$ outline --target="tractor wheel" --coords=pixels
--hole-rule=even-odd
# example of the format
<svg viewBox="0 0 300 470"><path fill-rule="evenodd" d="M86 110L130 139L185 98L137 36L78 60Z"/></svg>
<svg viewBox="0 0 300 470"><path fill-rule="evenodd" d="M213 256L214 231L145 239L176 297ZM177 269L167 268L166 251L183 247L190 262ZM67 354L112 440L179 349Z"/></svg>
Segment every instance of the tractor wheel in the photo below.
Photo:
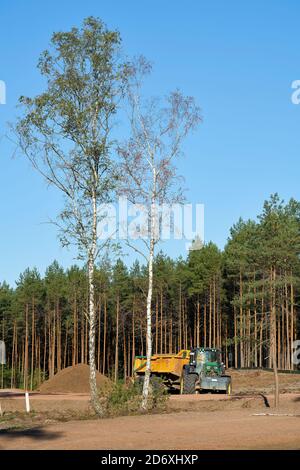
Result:
<svg viewBox="0 0 300 470"><path fill-rule="evenodd" d="M165 386L162 379L160 377L154 376L150 376L150 385L155 392L161 392L165 391Z"/></svg>
<svg viewBox="0 0 300 470"><path fill-rule="evenodd" d="M157 392L165 390L164 384L160 378L155 376L150 376L150 387L152 387L155 392ZM140 376L136 378L136 383L137 383L139 388L142 392L144 384L144 376Z"/></svg>
<svg viewBox="0 0 300 470"><path fill-rule="evenodd" d="M197 374L192 373L188 373L188 371L186 370L184 370L183 377L182 393L185 394L194 394L195 392L195 385L198 377Z"/></svg>
<svg viewBox="0 0 300 470"><path fill-rule="evenodd" d="M135 383L140 391L142 391L143 390L144 378L143 376L139 375L135 378Z"/></svg>

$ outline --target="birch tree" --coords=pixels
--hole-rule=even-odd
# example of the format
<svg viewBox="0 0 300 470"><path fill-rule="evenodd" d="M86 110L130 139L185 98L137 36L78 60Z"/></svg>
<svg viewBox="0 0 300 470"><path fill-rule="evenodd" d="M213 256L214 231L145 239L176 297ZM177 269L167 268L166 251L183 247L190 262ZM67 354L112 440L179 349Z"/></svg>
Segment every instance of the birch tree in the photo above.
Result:
<svg viewBox="0 0 300 470"><path fill-rule="evenodd" d="M201 120L200 110L192 97L185 96L178 90L170 93L163 101L155 98L147 100L143 99L141 91L143 78L151 72L151 65L141 56L131 65L127 91L130 126L130 138L119 147L121 193L126 195L131 203L141 205L146 211L148 224L145 233L140 233L145 249L140 250L135 245L135 250L140 252L145 258L148 266L148 286L146 306L146 367L143 388L142 409L147 410L150 386L152 343L152 317L151 312L153 288L153 264L155 248L160 239L160 226L158 210L159 205L182 201L183 192L175 164L175 160L182 155L181 143L191 130L195 129Z"/></svg>
<svg viewBox="0 0 300 470"><path fill-rule="evenodd" d="M113 188L112 167L112 154L113 142L112 131L118 106L124 86L127 66L120 59L120 37L118 32L108 30L101 20L89 16L80 29L73 27L71 31L54 33L51 42L51 49L42 53L37 66L46 81L46 90L35 98L21 97L20 102L25 112L17 124L16 131L22 151L29 159L33 166L45 179L47 183L57 188L64 195L64 207L56 223L59 229L60 239L64 246L75 243L80 257L87 264L89 296L88 316L89 324L89 356L91 401L96 412L101 416L102 410L97 398L95 350L95 301L94 272L96 259L104 248L98 241L99 204L110 202Z"/></svg>

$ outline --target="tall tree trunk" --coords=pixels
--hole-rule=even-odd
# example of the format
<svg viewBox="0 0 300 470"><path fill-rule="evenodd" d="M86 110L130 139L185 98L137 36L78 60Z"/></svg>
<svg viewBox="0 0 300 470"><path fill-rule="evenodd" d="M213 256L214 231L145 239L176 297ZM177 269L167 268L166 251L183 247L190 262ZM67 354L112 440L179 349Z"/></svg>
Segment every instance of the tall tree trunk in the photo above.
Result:
<svg viewBox="0 0 300 470"><path fill-rule="evenodd" d="M257 301L256 296L257 296L256 292L256 288L254 288L254 367L258 368L257 367L258 363L257 359ZM254 273L254 283L255 281L256 276Z"/></svg>
<svg viewBox="0 0 300 470"><path fill-rule="evenodd" d="M158 299L156 296L156 308L155 325L155 353L158 354L158 339L159 341L158 332L158 310L159 308L158 303Z"/></svg>
<svg viewBox="0 0 300 470"><path fill-rule="evenodd" d="M162 288L161 286L160 293L160 354L164 353L163 352L163 299L162 292Z"/></svg>
<svg viewBox="0 0 300 470"><path fill-rule="evenodd" d="M207 343L207 300L205 297L204 306L204 324L203 328L204 342L204 347L206 347Z"/></svg>
<svg viewBox="0 0 300 470"><path fill-rule="evenodd" d="M56 307L57 317L57 371L59 372L61 369L61 316L59 299L58 298Z"/></svg>
<svg viewBox="0 0 300 470"><path fill-rule="evenodd" d="M107 329L107 303L106 294L104 294L104 319L103 344L103 366L102 373L105 374L106 366L106 347Z"/></svg>
<svg viewBox="0 0 300 470"><path fill-rule="evenodd" d="M84 313L82 310L81 321L81 363L84 363L85 361L84 357L85 343L84 336L85 338L84 328L85 330L85 320Z"/></svg>
<svg viewBox="0 0 300 470"><path fill-rule="evenodd" d="M114 371L115 369L114 379L116 383L118 379L118 372L119 352L119 310L120 306L119 293L117 295L116 315L116 326L115 345L115 366Z"/></svg>
<svg viewBox="0 0 300 470"><path fill-rule="evenodd" d="M77 357L76 359L77 351L77 297L75 292L74 304L73 309L73 330L74 328L73 335L73 346L72 363L73 367L77 362Z"/></svg>
<svg viewBox="0 0 300 470"><path fill-rule="evenodd" d="M51 354L52 362L51 366L52 370L52 376L54 376L55 372L55 360L56 356L55 354L56 336L56 319L55 310L53 313L53 317L52 340L52 344L51 346L52 350Z"/></svg>
<svg viewBox="0 0 300 470"><path fill-rule="evenodd" d="M11 371L11 387L12 389L14 385L15 373L15 353L16 335L16 320L14 320L13 327L13 335L12 352Z"/></svg>
<svg viewBox="0 0 300 470"><path fill-rule="evenodd" d="M213 347L212 346L212 290L211 285L210 283L209 294L209 348Z"/></svg>
<svg viewBox="0 0 300 470"><path fill-rule="evenodd" d="M102 370L101 369L101 363L100 365L101 356L101 312L102 306L101 297L100 295L99 302L99 308L98 327L98 338L97 355L98 355L97 359L98 371Z"/></svg>
<svg viewBox="0 0 300 470"><path fill-rule="evenodd" d="M285 307L286 327L286 365L287 369L291 369L291 363L290 344L290 340L289 321L289 298L287 282L285 282Z"/></svg>
<svg viewBox="0 0 300 470"><path fill-rule="evenodd" d="M270 339L271 345L272 365L274 373L275 388L274 403L276 409L279 405L279 380L277 366L277 359L276 336L276 328L277 324L276 317L276 284L275 286L276 279L276 273L275 268L271 268L271 310Z"/></svg>
<svg viewBox="0 0 300 470"><path fill-rule="evenodd" d="M150 242L149 263L148 273L149 277L148 284L147 307L147 317L146 340L146 365L143 388L142 407L143 410L147 410L148 406L148 402L150 385L151 366L152 344L152 331L151 312L151 308L153 285L153 269L154 247L154 239L152 234ZM151 221L152 225L154 223Z"/></svg>
<svg viewBox="0 0 300 470"><path fill-rule="evenodd" d="M243 368L244 366L244 342L243 323L244 323L243 318L243 293L242 274L240 270L240 316L239 321L240 319L240 339L239 337L240 343L240 367Z"/></svg>
<svg viewBox="0 0 300 470"><path fill-rule="evenodd" d="M92 244L90 248L88 262L88 276L89 298L89 363L90 375L89 379L90 383L90 392L92 405L96 413L101 416L103 413L102 407L98 399L96 376L95 339L96 339L96 325L95 302L94 270L95 268L95 257L97 242L97 212L96 195L93 193L93 235Z"/></svg>
<svg viewBox="0 0 300 470"><path fill-rule="evenodd" d="M35 301L33 297L32 302L32 316L31 335L31 362L30 381L30 389L33 390L34 370L35 366L34 362L34 358L35 338Z"/></svg>
<svg viewBox="0 0 300 470"><path fill-rule="evenodd" d="M66 368L67 366L67 361L68 345L68 325L66 325L64 347L63 364L63 368Z"/></svg>
<svg viewBox="0 0 300 470"><path fill-rule="evenodd" d="M122 325L123 331L123 363L124 379L124 383L126 383L127 375L127 356L126 339L125 329L124 320Z"/></svg>
<svg viewBox="0 0 300 470"><path fill-rule="evenodd" d="M132 367L131 365L132 372L132 376L134 372L135 348L135 302L134 300L133 306L132 323Z"/></svg>
<svg viewBox="0 0 300 470"><path fill-rule="evenodd" d="M169 324L170 322L169 337L169 354L172 354L173 352L173 323L172 316L171 315L170 320Z"/></svg>
<svg viewBox="0 0 300 470"><path fill-rule="evenodd" d="M235 368L239 367L238 366L238 350L237 333L237 318L236 307L234 304L234 359Z"/></svg>
<svg viewBox="0 0 300 470"><path fill-rule="evenodd" d="M164 352L166 355L167 351L167 320L165 317L164 324Z"/></svg>
<svg viewBox="0 0 300 470"><path fill-rule="evenodd" d="M292 346L295 339L294 334L295 334L294 329L295 321L294 302L294 287L292 282L291 281L290 290L290 295L291 313L290 332L290 342L291 348L290 346L291 357L290 361L291 365L291 369L295 368L294 367L293 362L293 348ZM292 272L291 275L292 277Z"/></svg>
<svg viewBox="0 0 300 470"><path fill-rule="evenodd" d="M24 385L24 389L27 390L28 390L28 313L29 307L27 302L25 309L25 336L24 355L24 381L23 379Z"/></svg>
<svg viewBox="0 0 300 470"><path fill-rule="evenodd" d="M153 282L153 265L155 241L156 229L156 209L155 205L156 185L156 171L154 166L153 171L153 186L151 198L150 227L150 245L149 254L148 277L148 286L147 303L146 318L147 322L146 331L146 366L144 379L142 403L142 409L147 411L148 405L148 401L150 385L151 366L152 344L152 317L151 312L152 304Z"/></svg>
<svg viewBox="0 0 300 470"><path fill-rule="evenodd" d="M215 349L216 345L216 286L215 275L213 278L213 346Z"/></svg>
<svg viewBox="0 0 300 470"><path fill-rule="evenodd" d="M197 329L196 346L199 347L200 345L200 308L199 297L197 300Z"/></svg>
<svg viewBox="0 0 300 470"><path fill-rule="evenodd" d="M182 348L182 287L181 282L180 280L179 291L179 305L178 303L179 311L179 345L178 349L181 350Z"/></svg>

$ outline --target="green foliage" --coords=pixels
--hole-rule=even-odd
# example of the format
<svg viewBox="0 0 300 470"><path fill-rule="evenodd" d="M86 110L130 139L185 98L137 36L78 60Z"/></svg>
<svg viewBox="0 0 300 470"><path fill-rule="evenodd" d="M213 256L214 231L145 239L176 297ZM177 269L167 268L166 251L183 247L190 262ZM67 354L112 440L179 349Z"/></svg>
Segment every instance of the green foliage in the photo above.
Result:
<svg viewBox="0 0 300 470"><path fill-rule="evenodd" d="M300 229L299 204L292 199L286 206L276 194L271 196L269 200L264 203L262 214L258 217L258 223L250 220L246 222L240 220L231 230L231 235L225 248L224 255L226 274L236 280L238 285L244 283L243 298L243 305L250 301L261 298L262 289L265 285L265 296L270 282L269 276L270 268L277 269L276 287L281 287L287 282L295 283L296 279L291 273L299 272L300 240ZM241 298L239 294L233 302L239 305Z"/></svg>
<svg viewBox="0 0 300 470"><path fill-rule="evenodd" d="M99 399L104 403L106 416L115 416L133 414L139 413L141 410L142 394L142 384L137 381L131 381L127 384L119 380L117 383L112 384L105 389L102 389L99 395ZM159 379L157 379L151 382L151 390L149 404L149 411L161 411L165 409L167 400L167 394Z"/></svg>
<svg viewBox="0 0 300 470"><path fill-rule="evenodd" d="M99 18L89 17L84 20L81 28L73 28L69 31L54 33L51 39L49 50L44 51L40 56L38 63L39 70L46 82L45 90L34 98L21 96L20 101L23 114L18 120L15 130L22 151L47 182L55 187L64 195L65 203L56 224L59 230L60 240L63 246L73 243L78 247L78 256L86 261L95 242L95 230L93 226L93 215L94 205L110 202L116 183L114 162L112 156L115 140L111 130L114 126L129 71L127 63L121 60L120 49L121 38L118 32L109 30Z"/></svg>
<svg viewBox="0 0 300 470"><path fill-rule="evenodd" d="M201 294L207 289L214 278L220 278L222 267L222 254L215 244L211 242L204 246L201 250L190 251L188 258L189 287L188 290L190 295Z"/></svg>

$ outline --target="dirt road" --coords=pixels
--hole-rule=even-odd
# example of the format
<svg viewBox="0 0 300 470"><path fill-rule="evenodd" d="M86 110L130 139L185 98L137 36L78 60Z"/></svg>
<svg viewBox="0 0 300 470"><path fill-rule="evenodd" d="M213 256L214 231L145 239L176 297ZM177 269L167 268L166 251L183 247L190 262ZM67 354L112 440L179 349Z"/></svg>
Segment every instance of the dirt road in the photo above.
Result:
<svg viewBox="0 0 300 470"><path fill-rule="evenodd" d="M91 421L83 421L59 423L25 431L0 431L0 449L7 449L174 449L300 449L300 417L278 416L252 416L250 410L237 410L218 412L182 412L160 415L123 417L119 418Z"/></svg>

